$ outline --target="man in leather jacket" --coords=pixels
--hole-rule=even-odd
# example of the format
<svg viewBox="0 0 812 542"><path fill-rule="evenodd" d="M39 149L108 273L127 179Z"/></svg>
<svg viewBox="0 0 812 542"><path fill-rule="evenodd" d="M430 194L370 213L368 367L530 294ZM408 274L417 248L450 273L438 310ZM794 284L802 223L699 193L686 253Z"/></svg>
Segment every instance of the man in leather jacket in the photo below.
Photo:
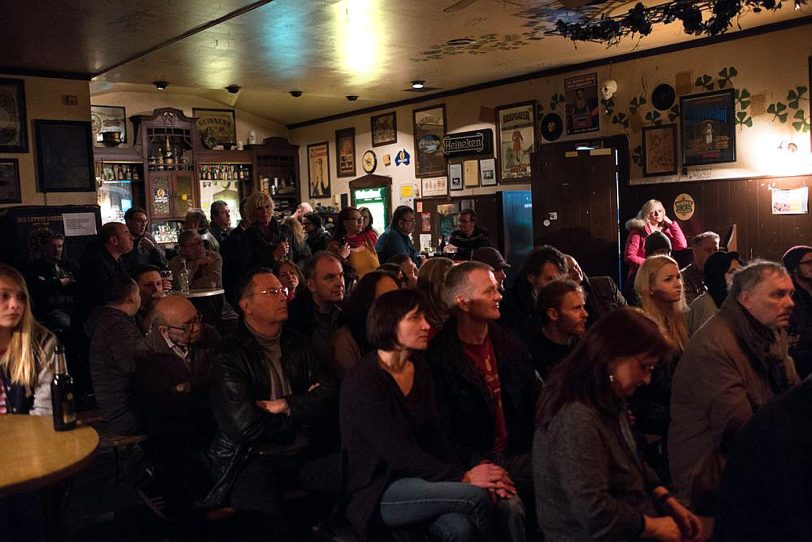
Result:
<svg viewBox="0 0 812 542"><path fill-rule="evenodd" d="M285 491L294 487L327 493L338 493L338 455L332 452L335 442L325 442L325 436L338 434L324 424L336 423L337 385L307 340L298 332L283 325L288 319L286 290L269 269L260 268L247 275L239 285L239 304L245 317L236 335L222 344L213 354L211 372L211 403L218 430L210 450L215 484L203 505L220 506L227 504L249 519L245 522L256 534L286 536L286 527L281 506Z"/></svg>

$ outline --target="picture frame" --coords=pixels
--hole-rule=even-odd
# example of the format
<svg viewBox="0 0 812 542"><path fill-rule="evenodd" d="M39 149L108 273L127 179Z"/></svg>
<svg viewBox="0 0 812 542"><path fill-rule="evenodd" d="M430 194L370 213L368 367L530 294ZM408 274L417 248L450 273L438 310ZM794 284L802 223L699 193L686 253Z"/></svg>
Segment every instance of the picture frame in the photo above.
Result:
<svg viewBox="0 0 812 542"><path fill-rule="evenodd" d="M309 195L311 199L326 198L331 196L331 186L329 174L330 170L329 157L329 143L327 141L319 143L313 144L307 146L308 166L308 177Z"/></svg>
<svg viewBox="0 0 812 542"><path fill-rule="evenodd" d="M463 163L463 184L465 188L475 188L479 186L479 162L476 158L471 160L465 160Z"/></svg>
<svg viewBox="0 0 812 542"><path fill-rule="evenodd" d="M37 152L38 182L38 190L43 193L54 192L92 192L96 191L92 138L91 121L43 120L34 120L35 141Z"/></svg>
<svg viewBox="0 0 812 542"><path fill-rule="evenodd" d="M734 89L727 89L682 97L680 101L682 166L692 166L732 162L736 162L735 106Z"/></svg>
<svg viewBox="0 0 812 542"><path fill-rule="evenodd" d="M337 175L339 177L354 177L356 173L355 146L355 127L335 130Z"/></svg>
<svg viewBox="0 0 812 542"><path fill-rule="evenodd" d="M396 112L390 112L380 115L375 115L371 116L371 136L372 146L375 147L397 143L397 123Z"/></svg>
<svg viewBox="0 0 812 542"><path fill-rule="evenodd" d="M480 186L493 186L497 185L496 159L492 158L487 159L481 159L479 164L480 174Z"/></svg>
<svg viewBox="0 0 812 542"><path fill-rule="evenodd" d="M461 163L453 163L448 165L448 185L450 191L459 191L463 190L463 172Z"/></svg>
<svg viewBox="0 0 812 542"><path fill-rule="evenodd" d="M0 120L0 153L25 153L29 152L28 141L28 127L27 123L24 80L0 78Z"/></svg>
<svg viewBox="0 0 812 542"><path fill-rule="evenodd" d="M446 171L447 163L443 149L442 141L446 131L446 111L445 104L432 106L413 110L413 126L415 157L415 176L419 178L440 176Z"/></svg>
<svg viewBox="0 0 812 542"><path fill-rule="evenodd" d="M127 143L127 125L126 108L122 106L99 106L91 105L91 123L94 139L96 146L103 146L102 134L108 132L116 132L120 133L120 143Z"/></svg>
<svg viewBox="0 0 812 542"><path fill-rule="evenodd" d="M642 131L643 145L643 176L651 176L672 175L678 173L677 146L677 124L668 124L667 125L651 126L644 127Z"/></svg>
<svg viewBox="0 0 812 542"><path fill-rule="evenodd" d="M497 156L499 164L498 182L526 182L531 180L531 171L530 154L536 150L536 101L529 101L496 107L498 145L497 146Z"/></svg>
<svg viewBox="0 0 812 542"><path fill-rule="evenodd" d="M231 109L219 109L193 108L193 115L196 119L196 124L199 135L204 146L208 148L218 145L222 145L227 150L236 145L237 140L236 135L236 125L235 110Z"/></svg>
<svg viewBox="0 0 812 542"><path fill-rule="evenodd" d="M448 196L448 177L444 176L433 178L421 178L421 197Z"/></svg>
<svg viewBox="0 0 812 542"><path fill-rule="evenodd" d="M6 204L21 203L21 191L19 169L19 163L17 159L0 158L0 204Z"/></svg>
<svg viewBox="0 0 812 542"><path fill-rule="evenodd" d="M564 79L564 88L566 119L566 133L570 135L596 131L600 130L599 99L597 73L590 73Z"/></svg>

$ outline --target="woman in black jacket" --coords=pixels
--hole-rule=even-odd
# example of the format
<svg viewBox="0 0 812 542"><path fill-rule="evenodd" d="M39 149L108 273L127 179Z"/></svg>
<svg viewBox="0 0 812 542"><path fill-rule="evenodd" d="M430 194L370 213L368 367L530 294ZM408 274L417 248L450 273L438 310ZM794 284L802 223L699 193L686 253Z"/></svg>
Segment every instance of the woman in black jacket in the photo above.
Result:
<svg viewBox="0 0 812 542"><path fill-rule="evenodd" d="M435 403L435 394L430 372L420 353L426 349L430 327L423 314L417 293L412 290L395 290L378 298L369 313L367 325L369 343L375 348L347 373L340 395L340 416L342 439L342 477L348 497L346 516L359 535L366 537L375 523L390 527L411 526L420 523L429 525L429 532L446 540L492 540L494 535L493 516L488 489L503 495L515 492L504 470L493 464L481 464L466 472L455 458L451 445L441 430Z"/></svg>

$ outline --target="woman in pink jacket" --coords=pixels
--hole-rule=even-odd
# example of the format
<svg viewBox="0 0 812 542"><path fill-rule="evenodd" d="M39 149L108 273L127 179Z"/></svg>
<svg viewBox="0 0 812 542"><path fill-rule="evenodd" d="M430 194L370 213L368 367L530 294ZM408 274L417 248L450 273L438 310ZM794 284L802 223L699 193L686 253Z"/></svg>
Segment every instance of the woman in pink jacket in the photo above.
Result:
<svg viewBox="0 0 812 542"><path fill-rule="evenodd" d="M626 221L626 229L630 232L626 242L624 253L624 260L629 266L628 277L633 276L646 258L645 249L646 237L654 231L658 230L665 234L671 242L673 252L687 248L686 239L678 223L668 218L661 202L652 198L644 204L636 217Z"/></svg>

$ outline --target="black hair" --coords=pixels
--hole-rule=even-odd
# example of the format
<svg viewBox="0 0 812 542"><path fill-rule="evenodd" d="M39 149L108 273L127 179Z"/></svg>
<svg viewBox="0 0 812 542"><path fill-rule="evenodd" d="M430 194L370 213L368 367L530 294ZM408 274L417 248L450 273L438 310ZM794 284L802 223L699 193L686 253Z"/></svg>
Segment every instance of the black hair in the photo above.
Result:
<svg viewBox="0 0 812 542"><path fill-rule="evenodd" d="M160 273L160 268L154 265L148 264L142 264L134 268L131 273L131 277L137 282L142 274L149 272L156 272Z"/></svg>
<svg viewBox="0 0 812 542"><path fill-rule="evenodd" d="M542 245L532 250L525 259L516 278L517 281L525 280L528 275L536 276L540 274L543 267L547 262L552 263L557 266L562 274L566 273L567 269L564 255L555 247L548 245Z"/></svg>
<svg viewBox="0 0 812 542"><path fill-rule="evenodd" d="M557 279L544 286L539 291L536 310L542 321L545 325L549 322L548 309L553 309L560 311L563 300L568 293L575 292L582 292L581 287L574 281L570 279Z"/></svg>
<svg viewBox="0 0 812 542"><path fill-rule="evenodd" d="M737 252L718 251L711 254L705 262L704 271L705 282L709 294L714 301L717 307L721 307L721 305L728 295L728 289L725 276L731 264L735 260L741 265L744 265Z"/></svg>
<svg viewBox="0 0 812 542"><path fill-rule="evenodd" d="M364 354L370 350L366 332L367 316L375 300L375 294L378 283L388 277L397 285L400 286L399 280L389 272L382 270L375 270L365 274L352 289L350 294L344 303L340 321L347 325L362 354Z"/></svg>
<svg viewBox="0 0 812 542"><path fill-rule="evenodd" d="M386 351L395 350L399 345L397 334L397 328L400 321L408 313L416 308L422 307L422 301L419 294L414 289L401 289L388 292L379 297L373 304L368 314L366 322L367 336L370 347Z"/></svg>
<svg viewBox="0 0 812 542"><path fill-rule="evenodd" d="M125 221L130 219L131 218L132 218L135 213L141 213L147 216L146 210L140 207L131 207L125 212L124 217Z"/></svg>
<svg viewBox="0 0 812 542"><path fill-rule="evenodd" d="M138 290L138 286L135 280L131 277L122 273L118 273L112 277L104 292L104 303L110 305L117 305L125 303L127 299L133 292Z"/></svg>
<svg viewBox="0 0 812 542"><path fill-rule="evenodd" d="M316 212L309 212L302 217L305 218L310 222L317 228L321 228L323 224L323 220L320 214Z"/></svg>
<svg viewBox="0 0 812 542"><path fill-rule="evenodd" d="M406 216L409 214L414 214L415 211L410 207L405 205L401 205L396 208L392 216L390 228L400 229L398 227L399 222Z"/></svg>

